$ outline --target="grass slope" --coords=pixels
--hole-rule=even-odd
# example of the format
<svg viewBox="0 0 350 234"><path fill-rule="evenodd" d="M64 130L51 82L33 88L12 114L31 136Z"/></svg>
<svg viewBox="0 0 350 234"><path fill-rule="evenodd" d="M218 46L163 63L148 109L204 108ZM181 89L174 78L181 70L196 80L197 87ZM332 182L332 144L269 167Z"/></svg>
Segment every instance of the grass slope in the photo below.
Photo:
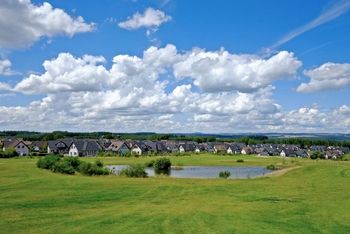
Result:
<svg viewBox="0 0 350 234"><path fill-rule="evenodd" d="M271 158L199 155L188 157L171 157L172 162L178 165L266 165L276 163L287 167L300 166L281 176L246 180L154 178L134 179L112 176L100 177L70 176L58 174L36 168L35 163L38 159L0 159L0 233L174 233L346 233L350 232L350 162L298 160ZM147 161L151 158L101 158L108 164L129 164ZM236 163L237 158L244 158L245 163Z"/></svg>

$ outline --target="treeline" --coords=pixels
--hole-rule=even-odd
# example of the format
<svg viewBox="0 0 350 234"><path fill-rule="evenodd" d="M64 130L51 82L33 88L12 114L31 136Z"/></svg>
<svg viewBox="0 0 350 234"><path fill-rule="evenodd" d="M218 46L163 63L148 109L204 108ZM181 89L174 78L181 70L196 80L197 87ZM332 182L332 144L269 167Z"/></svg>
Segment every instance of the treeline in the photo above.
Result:
<svg viewBox="0 0 350 234"><path fill-rule="evenodd" d="M350 147L350 141L328 140L324 139L306 138L272 138L262 135L254 135L235 137L220 137L220 135L202 135L168 134L159 134L150 132L130 133L93 132L78 132L56 131L49 133L45 133L25 131L2 131L0 134L0 138L5 138L9 137L16 138L21 138L28 141L45 140L45 141L65 138L88 139L98 139L102 138L107 139L134 140L148 140L152 141L165 140L192 141L200 143L207 142L242 142L246 144L264 144L268 143L275 144L290 144L299 145L303 147L307 147L312 145L335 146L339 146Z"/></svg>
<svg viewBox="0 0 350 234"><path fill-rule="evenodd" d="M242 138L234 139L229 141L243 142L250 145L255 144L284 144L295 145L299 145L303 148L305 148L314 145L329 146L333 146L350 147L350 141L341 141L331 140L319 139L297 138L272 138L260 139L248 137L244 137Z"/></svg>

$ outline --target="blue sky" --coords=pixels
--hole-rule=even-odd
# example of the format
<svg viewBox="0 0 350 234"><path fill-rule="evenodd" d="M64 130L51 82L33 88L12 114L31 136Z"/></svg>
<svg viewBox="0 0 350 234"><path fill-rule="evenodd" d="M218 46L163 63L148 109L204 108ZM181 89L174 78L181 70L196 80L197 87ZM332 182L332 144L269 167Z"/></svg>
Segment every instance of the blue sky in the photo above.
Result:
<svg viewBox="0 0 350 234"><path fill-rule="evenodd" d="M240 1L192 1L158 0L151 1L131 0L71 1L51 0L47 3L37 0L15 1L5 0L0 5L0 29L6 33L0 36L0 61L9 61L0 67L0 129L5 130L15 129L48 131L55 130L68 130L91 131L98 130L121 131L196 132L350 132L350 0L332 1L321 0L315 1L260 1L256 0ZM45 61L60 68L52 73L42 66ZM151 48L155 48L154 57L148 60L143 54ZM83 56L87 55L102 59L92 62ZM128 58L112 60L121 55Z"/></svg>

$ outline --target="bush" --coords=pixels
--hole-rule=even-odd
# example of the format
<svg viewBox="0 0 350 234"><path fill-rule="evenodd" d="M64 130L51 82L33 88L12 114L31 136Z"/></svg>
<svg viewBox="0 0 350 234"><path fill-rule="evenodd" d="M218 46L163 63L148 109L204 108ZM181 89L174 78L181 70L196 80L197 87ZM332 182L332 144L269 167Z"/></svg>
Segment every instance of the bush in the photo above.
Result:
<svg viewBox="0 0 350 234"><path fill-rule="evenodd" d="M239 159L235 162L239 163L243 163L245 161L243 159Z"/></svg>
<svg viewBox="0 0 350 234"><path fill-rule="evenodd" d="M279 169L275 166L277 165L271 164L267 166L266 165L266 169L271 170L276 170Z"/></svg>
<svg viewBox="0 0 350 234"><path fill-rule="evenodd" d="M155 162L155 160L152 160L147 162L143 165L146 167L153 167Z"/></svg>
<svg viewBox="0 0 350 234"><path fill-rule="evenodd" d="M231 173L228 171L220 171L219 176L221 178L228 179L226 178L230 177Z"/></svg>
<svg viewBox="0 0 350 234"><path fill-rule="evenodd" d="M106 175L110 174L110 171L106 168L103 167L103 163L98 160L94 164L87 162L80 162L80 164L78 168L78 171L82 174L90 176L95 175Z"/></svg>
<svg viewBox="0 0 350 234"><path fill-rule="evenodd" d="M154 166L155 171L156 171L163 172L161 171L167 172L169 171L171 167L171 163L170 159L166 158L160 158L155 161L153 166Z"/></svg>
<svg viewBox="0 0 350 234"><path fill-rule="evenodd" d="M60 160L59 156L51 155L44 157L39 159L37 162L37 167L39 168L46 169L50 169L50 170L54 167L55 163L59 161Z"/></svg>
<svg viewBox="0 0 350 234"><path fill-rule="evenodd" d="M66 174L73 174L77 171L78 171L82 174L87 175L107 175L111 173L108 169L103 167L103 163L101 161L97 160L94 164L81 161L76 157L68 157L61 160L59 156L50 155L39 159L37 162L37 167L44 169L49 169L55 172Z"/></svg>
<svg viewBox="0 0 350 234"><path fill-rule="evenodd" d="M1 148L0 151L0 158L10 158L18 156L18 155L15 149L11 148L6 149L5 151L1 151Z"/></svg>
<svg viewBox="0 0 350 234"><path fill-rule="evenodd" d="M77 170L81 162L78 158L79 157L66 157L68 158L64 158L63 161L64 161L71 166L76 170Z"/></svg>
<svg viewBox="0 0 350 234"><path fill-rule="evenodd" d="M64 174L70 174L70 175L75 173L75 169L74 168L71 164L69 160L62 160L55 162L55 163L51 169L54 172L56 172Z"/></svg>
<svg viewBox="0 0 350 234"><path fill-rule="evenodd" d="M319 151L313 151L310 156L311 159L324 159L325 157L324 153L323 153Z"/></svg>
<svg viewBox="0 0 350 234"><path fill-rule="evenodd" d="M143 166L141 165L133 165L128 167L124 169L123 168L120 172L120 176L121 175L129 177L139 177L143 178L147 177L147 173L145 171Z"/></svg>

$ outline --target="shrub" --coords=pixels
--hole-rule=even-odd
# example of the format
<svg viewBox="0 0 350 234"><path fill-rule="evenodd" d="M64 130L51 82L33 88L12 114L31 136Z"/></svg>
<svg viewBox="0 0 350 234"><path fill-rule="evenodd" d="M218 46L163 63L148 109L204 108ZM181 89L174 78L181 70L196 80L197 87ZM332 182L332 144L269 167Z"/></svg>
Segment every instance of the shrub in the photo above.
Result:
<svg viewBox="0 0 350 234"><path fill-rule="evenodd" d="M78 171L82 174L90 176L95 175L106 175L110 174L110 171L106 168L103 167L103 163L98 160L94 164L87 162L80 162L80 164L78 168Z"/></svg>
<svg viewBox="0 0 350 234"><path fill-rule="evenodd" d="M221 178L228 179L226 178L230 177L231 173L230 172L226 170L227 171L220 171L219 173L219 177Z"/></svg>
<svg viewBox="0 0 350 234"><path fill-rule="evenodd" d="M245 161L243 159L239 159L235 162L239 163L243 163Z"/></svg>
<svg viewBox="0 0 350 234"><path fill-rule="evenodd" d="M147 173L145 171L144 167L141 165L133 165L131 166L126 167L128 168L123 169L120 171L120 175L126 176L129 177L139 177L143 178L147 177Z"/></svg>
<svg viewBox="0 0 350 234"><path fill-rule="evenodd" d="M51 169L54 172L56 172L64 174L73 174L75 173L75 169L74 168L71 164L69 160L60 160L56 162L55 163Z"/></svg>
<svg viewBox="0 0 350 234"><path fill-rule="evenodd" d="M320 159L318 158L323 159L325 158L325 157L324 153L323 153L319 151L313 151L310 156L311 159Z"/></svg>
<svg viewBox="0 0 350 234"><path fill-rule="evenodd" d="M159 158L161 159L157 159L154 163L154 168L157 173L157 171L160 172L167 172L169 171L171 167L171 163L170 159L166 158Z"/></svg>
<svg viewBox="0 0 350 234"><path fill-rule="evenodd" d="M155 162L155 160L152 160L147 162L143 165L146 167L153 167Z"/></svg>
<svg viewBox="0 0 350 234"><path fill-rule="evenodd" d="M77 157L66 157L68 158L64 158L64 160L62 161L64 161L71 166L76 170L77 170L81 162Z"/></svg>
<svg viewBox="0 0 350 234"><path fill-rule="evenodd" d="M275 166L277 165L271 164L267 166L266 165L266 169L271 170L276 170L279 169Z"/></svg>
<svg viewBox="0 0 350 234"><path fill-rule="evenodd" d="M99 160L96 160L95 163L95 165L99 167L103 167L103 162Z"/></svg>
<svg viewBox="0 0 350 234"><path fill-rule="evenodd" d="M0 149L0 158L10 158L18 156L18 155L15 149L13 148L9 148L4 151L1 151Z"/></svg>
<svg viewBox="0 0 350 234"><path fill-rule="evenodd" d="M39 159L37 162L37 166L38 168L47 169L52 169L54 167L55 163L59 161L60 160L59 156L51 155L44 157Z"/></svg>

